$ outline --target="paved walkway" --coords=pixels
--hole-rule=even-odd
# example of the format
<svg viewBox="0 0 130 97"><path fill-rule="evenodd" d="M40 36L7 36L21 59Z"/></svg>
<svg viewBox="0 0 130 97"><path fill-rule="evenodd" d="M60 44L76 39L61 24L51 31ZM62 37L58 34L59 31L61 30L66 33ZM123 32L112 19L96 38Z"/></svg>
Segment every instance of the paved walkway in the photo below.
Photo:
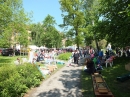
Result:
<svg viewBox="0 0 130 97"><path fill-rule="evenodd" d="M82 58L79 63L81 64L78 66L75 67L73 66L68 67L67 65L65 66L54 74L48 79L42 82L42 84L38 87L34 89L33 89L26 95L23 97L83 97L81 91L80 77L82 69L82 65L81 65L84 61L84 58Z"/></svg>

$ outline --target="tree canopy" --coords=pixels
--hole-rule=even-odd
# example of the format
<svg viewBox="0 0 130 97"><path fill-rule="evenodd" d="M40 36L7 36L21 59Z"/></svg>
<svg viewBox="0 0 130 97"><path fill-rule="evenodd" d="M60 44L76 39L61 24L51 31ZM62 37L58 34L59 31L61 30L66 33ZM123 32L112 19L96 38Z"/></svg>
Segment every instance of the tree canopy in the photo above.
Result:
<svg viewBox="0 0 130 97"><path fill-rule="evenodd" d="M82 7L83 1L81 0L68 0L70 1L66 0L59 0L59 2L61 5L61 9L63 13L62 16L64 20L64 26L70 26L72 27L71 30L75 38L74 37L75 44L76 42L78 49L79 47L79 43L80 45L83 40L83 38L79 36L82 36L82 27L85 22L84 16L82 11Z"/></svg>
<svg viewBox="0 0 130 97"><path fill-rule="evenodd" d="M16 45L14 44L19 43L23 45L27 45L28 43L28 38L26 26L27 22L30 20L28 16L24 11L23 7L22 6L22 0L0 0L0 10L1 8L0 17L0 42L1 42L0 46L3 47L10 47L12 45Z"/></svg>
<svg viewBox="0 0 130 97"><path fill-rule="evenodd" d="M42 21L42 23L33 24L29 24L30 27L32 40L32 44L36 44L39 46L44 45L50 48L52 47L56 47L57 48L62 46L61 42L63 38L67 40L66 46L67 45L77 44L78 49L80 45L89 45L95 40L97 41L96 42L104 39L106 40L115 46L125 46L130 45L130 36L129 32L130 28L130 4L129 0L59 0L59 2L61 6L60 8L62 12L61 16L63 17L63 24L60 24L60 27L68 27L69 30L64 33L59 32L55 27L56 23L56 21L53 16L49 15ZM0 46L3 47L8 47L12 44L19 43L23 45L27 45L29 44L28 37L29 36L27 32L28 28L27 24L30 20L28 14L24 12L24 8L22 6L22 0L0 0L0 10L1 8L0 15ZM64 34L66 34L65 38ZM13 40L12 36L14 36Z"/></svg>
<svg viewBox="0 0 130 97"><path fill-rule="evenodd" d="M43 46L43 45L49 48L58 48L62 46L62 33L58 31L55 27L56 22L55 21L54 17L53 17L49 15L47 15L43 21L42 23L33 24L31 28L32 34L31 33L32 37L32 42L37 45L39 46Z"/></svg>
<svg viewBox="0 0 130 97"><path fill-rule="evenodd" d="M129 0L106 0L108 1L103 0L99 0L100 2L99 1L100 6L99 11L100 17L103 19L99 21L95 30L100 32L101 39L102 38L106 38L109 43L110 41L113 45L118 46L125 46L130 45L130 36L129 32L130 28L130 17L128 15L128 4L130 3ZM126 10L126 8L127 9L127 13Z"/></svg>
<svg viewBox="0 0 130 97"><path fill-rule="evenodd" d="M59 1L61 5L61 9L63 13L62 16L64 20L64 24L61 26L71 26L73 30L72 33L69 34L74 36L71 37L75 37L76 43L78 46L80 42L81 43L82 40L84 40L85 44L88 45L94 40L98 41L104 39L111 43L115 46L125 46L130 45L130 36L129 32L130 20L130 4L129 0L88 0L68 0L70 1L64 0L59 0Z"/></svg>

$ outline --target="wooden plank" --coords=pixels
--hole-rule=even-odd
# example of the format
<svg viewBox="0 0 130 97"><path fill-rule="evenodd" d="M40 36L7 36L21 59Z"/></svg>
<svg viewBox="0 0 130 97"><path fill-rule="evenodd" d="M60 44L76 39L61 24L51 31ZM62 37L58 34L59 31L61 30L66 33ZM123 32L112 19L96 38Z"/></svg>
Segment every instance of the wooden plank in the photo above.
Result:
<svg viewBox="0 0 130 97"><path fill-rule="evenodd" d="M95 77L96 82L103 82L103 79L100 77Z"/></svg>
<svg viewBox="0 0 130 97"><path fill-rule="evenodd" d="M109 94L108 93L108 89L98 89L99 93Z"/></svg>
<svg viewBox="0 0 130 97"><path fill-rule="evenodd" d="M105 81L101 75L95 74L97 75L92 75L93 88L95 96L96 97L114 97L114 96L108 87Z"/></svg>

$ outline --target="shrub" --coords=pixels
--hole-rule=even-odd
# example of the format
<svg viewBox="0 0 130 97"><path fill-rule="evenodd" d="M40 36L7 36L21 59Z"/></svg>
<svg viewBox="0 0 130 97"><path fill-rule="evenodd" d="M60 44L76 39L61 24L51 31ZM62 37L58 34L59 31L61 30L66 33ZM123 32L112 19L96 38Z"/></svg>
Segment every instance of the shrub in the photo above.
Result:
<svg viewBox="0 0 130 97"><path fill-rule="evenodd" d="M98 42L100 50L101 49L106 49L107 42L104 38L103 40L101 40Z"/></svg>
<svg viewBox="0 0 130 97"><path fill-rule="evenodd" d="M23 96L24 92L25 94L27 90L28 89L32 87L35 87L39 85L40 85L41 79L42 81L42 76L40 72L38 70L36 66L29 64L25 64L23 65L16 66L14 65L8 65L7 67L7 65L0 67L0 77L1 75L0 82L0 93L1 97L18 97Z"/></svg>
<svg viewBox="0 0 130 97"><path fill-rule="evenodd" d="M58 58L58 59L63 60L68 60L71 55L72 57L72 53L63 53L59 55Z"/></svg>

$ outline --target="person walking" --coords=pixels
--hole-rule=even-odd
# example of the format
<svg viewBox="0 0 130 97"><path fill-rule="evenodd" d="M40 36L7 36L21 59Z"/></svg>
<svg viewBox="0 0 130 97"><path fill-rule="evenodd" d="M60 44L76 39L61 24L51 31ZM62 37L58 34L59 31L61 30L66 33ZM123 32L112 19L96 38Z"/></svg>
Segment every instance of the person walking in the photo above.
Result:
<svg viewBox="0 0 130 97"><path fill-rule="evenodd" d="M77 64L78 66L78 62L80 55L79 53L76 49L73 55L74 59L74 64Z"/></svg>
<svg viewBox="0 0 130 97"><path fill-rule="evenodd" d="M104 55L102 50L100 49L99 53L98 57L99 55L99 60L102 61L102 59L103 55Z"/></svg>

